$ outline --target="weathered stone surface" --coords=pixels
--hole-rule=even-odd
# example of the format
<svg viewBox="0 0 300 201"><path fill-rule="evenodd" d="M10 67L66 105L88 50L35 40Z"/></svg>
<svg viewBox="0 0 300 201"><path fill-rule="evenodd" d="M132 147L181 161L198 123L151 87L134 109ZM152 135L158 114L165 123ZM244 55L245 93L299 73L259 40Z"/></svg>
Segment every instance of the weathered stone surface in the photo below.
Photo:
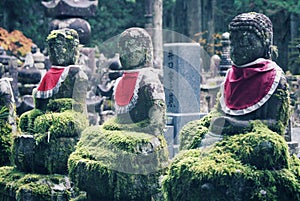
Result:
<svg viewBox="0 0 300 201"><path fill-rule="evenodd" d="M173 118L174 133L174 137L173 142L175 146L179 144L179 133L183 126L187 123L193 120L200 118L200 84L201 80L200 69L200 48L199 44L195 43L168 43L164 45L164 69L163 67L164 75L163 79L166 102L167 114L168 118Z"/></svg>
<svg viewBox="0 0 300 201"><path fill-rule="evenodd" d="M18 69L18 81L23 84L38 84L40 82L41 78L41 73L38 69L34 68L22 68Z"/></svg>
<svg viewBox="0 0 300 201"><path fill-rule="evenodd" d="M199 44L195 43L170 43L164 45L164 83L166 102L167 109L167 113L200 113L200 48Z"/></svg>

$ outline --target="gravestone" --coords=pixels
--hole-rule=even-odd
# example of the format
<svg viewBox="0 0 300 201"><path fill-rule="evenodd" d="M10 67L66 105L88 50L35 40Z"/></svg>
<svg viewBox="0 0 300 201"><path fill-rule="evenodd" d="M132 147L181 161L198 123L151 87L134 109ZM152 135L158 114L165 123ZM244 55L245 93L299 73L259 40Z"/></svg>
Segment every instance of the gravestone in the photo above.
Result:
<svg viewBox="0 0 300 201"><path fill-rule="evenodd" d="M177 145L179 144L178 139L178 135L182 127L188 122L197 119L201 118L200 109L200 84L201 80L200 71L200 45L197 43L169 43L164 45L164 86L167 110L168 126L173 125L175 129L168 129L169 133L166 133L166 139L169 139L168 135L173 135L174 143L174 153L176 153Z"/></svg>

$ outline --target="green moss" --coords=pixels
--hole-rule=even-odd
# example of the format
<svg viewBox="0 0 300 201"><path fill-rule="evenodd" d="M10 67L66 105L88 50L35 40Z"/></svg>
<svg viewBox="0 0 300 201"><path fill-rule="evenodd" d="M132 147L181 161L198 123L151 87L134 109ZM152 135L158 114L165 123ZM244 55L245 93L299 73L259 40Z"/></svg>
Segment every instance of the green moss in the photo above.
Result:
<svg viewBox="0 0 300 201"><path fill-rule="evenodd" d="M106 130L112 130L110 131L117 130L124 130L138 132L149 133L149 134L153 133L153 128L150 124L150 120L148 119L139 122L133 123L128 123L126 124L120 123L116 117L114 117L110 119L103 124L103 128Z"/></svg>
<svg viewBox="0 0 300 201"><path fill-rule="evenodd" d="M19 125L18 125L20 130L23 132L29 132L29 133L33 131L34 126L34 122L37 117L43 114L44 113L40 110L38 109L35 109L28 111L24 113L20 116Z"/></svg>
<svg viewBox="0 0 300 201"><path fill-rule="evenodd" d="M237 160L241 161L245 164L249 164L254 166L258 169L280 169L289 167L288 160L289 157L288 146L283 137L273 131L269 130L267 126L258 121L252 123L254 124L253 132L237 135L230 137L225 138L221 141L217 143L215 149L214 147L216 153L224 153L222 152L230 153L234 153Z"/></svg>
<svg viewBox="0 0 300 201"><path fill-rule="evenodd" d="M200 146L201 141L206 133L208 132L208 128L210 127L212 119L219 115L219 113L215 110L214 110L199 120L190 121L185 125L184 125L179 134L180 142L180 150L191 149L192 149L196 148Z"/></svg>
<svg viewBox="0 0 300 201"><path fill-rule="evenodd" d="M62 98L58 99L50 99L48 104L47 105L47 111L50 112L63 112L67 110L72 110L74 108L79 108L80 106L81 105L74 100L75 99L69 98Z"/></svg>
<svg viewBox="0 0 300 201"><path fill-rule="evenodd" d="M291 157L288 153L288 147L282 136L268 129L266 125L258 121L253 122L253 131L249 133L240 135L228 136L214 146L206 149L192 149L180 152L172 162L168 172L163 181L163 189L165 200L170 201L180 200L184 201L191 200L199 200L200 197L204 200L232 200L279 201L300 200L300 161L296 156Z"/></svg>
<svg viewBox="0 0 300 201"><path fill-rule="evenodd" d="M70 200L71 191L70 187L67 187L67 181L64 175L47 175L31 174L27 174L20 172L13 167L4 166L0 168L0 196L1 200L23 200L27 199L34 200L39 200L48 201L55 200L59 198L63 200ZM55 186L59 185L60 187L65 186L66 188L62 190L53 190Z"/></svg>
<svg viewBox="0 0 300 201"><path fill-rule="evenodd" d="M284 135L285 134L287 125L291 115L290 99L290 95L288 90L278 89L274 95L282 104L278 111L276 119L278 120L278 122L273 128L269 128L272 130L282 135ZM286 88L288 88L287 86Z"/></svg>
<svg viewBox="0 0 300 201"><path fill-rule="evenodd" d="M33 110L24 115L23 120L24 125L28 124L31 129L26 128L34 138L32 142L29 143L25 138L20 138L15 140L14 151L14 157L15 163L20 170L48 174L56 173L65 174L67 173L67 161L70 154L75 150L75 146L77 143L81 133L88 125L88 121L85 115L71 110L65 110L64 112L56 113L52 113L48 112L44 114L39 111L41 110ZM71 103L72 101L67 102L67 101L58 102L52 101L52 108L68 108L63 103ZM32 115L36 113L39 115ZM23 144L24 141L27 145Z"/></svg>
<svg viewBox="0 0 300 201"><path fill-rule="evenodd" d="M61 113L47 113L43 115L38 116L35 121L34 123L34 127L33 131L37 134L36 139L38 139L38 136L45 135L51 135L51 137L79 137L79 136L81 132L88 124L87 120L84 114L76 112L69 110L66 111Z"/></svg>
<svg viewBox="0 0 300 201"><path fill-rule="evenodd" d="M10 161L12 142L13 137L12 134L12 128L10 124L5 121L1 120L0 121L0 166L7 165L11 164L10 163Z"/></svg>
<svg viewBox="0 0 300 201"><path fill-rule="evenodd" d="M159 193L159 177L164 172L168 162L167 146L163 136L157 137L144 133L119 130L107 130L100 126L93 126L84 130L75 152L72 153L69 159L68 164L70 176L73 182L82 190L86 191L91 200L149 200L152 195Z"/></svg>
<svg viewBox="0 0 300 201"><path fill-rule="evenodd" d="M167 155L168 154L164 153L167 146L165 139L161 136L157 137L144 133L137 132L119 131L114 131L106 130L101 126L92 126L94 127L89 127L83 131L81 138L78 144L78 148L86 149L89 154L88 158L94 159L100 161L104 161L108 163L113 165L109 168L119 168L114 166L114 162L118 157L118 160L124 160L124 168L126 163L130 168L132 164L138 165L136 166L132 166L138 172L142 171L141 167L137 167L140 165L143 166L142 162L151 159L152 155L159 157L161 153L164 160ZM154 160L151 164L147 163L143 165L156 166L155 161L157 163L160 158L153 158ZM87 157L86 153L83 157ZM135 159L139 159L139 161L135 161ZM161 149L164 151L160 153ZM156 164L158 165L165 165L163 164Z"/></svg>
<svg viewBox="0 0 300 201"><path fill-rule="evenodd" d="M206 133L208 132L208 128L204 126L201 120L197 120L190 122L181 129L179 137L180 137L180 150L192 149L196 148L200 146L201 141Z"/></svg>

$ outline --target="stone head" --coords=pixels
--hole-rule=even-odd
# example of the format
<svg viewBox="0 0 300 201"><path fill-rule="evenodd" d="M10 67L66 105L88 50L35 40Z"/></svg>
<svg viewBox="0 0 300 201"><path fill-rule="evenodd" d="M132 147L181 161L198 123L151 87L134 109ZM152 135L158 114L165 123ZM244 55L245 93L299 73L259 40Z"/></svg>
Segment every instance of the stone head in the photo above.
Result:
<svg viewBox="0 0 300 201"><path fill-rule="evenodd" d="M120 61L124 70L139 69L137 68L149 67L153 66L153 50L152 41L150 36L147 31L141 28L131 28L126 30L120 35L119 42L118 46L119 44Z"/></svg>
<svg viewBox="0 0 300 201"><path fill-rule="evenodd" d="M63 29L53 30L48 36L46 40L48 44L48 49L50 60L51 61L53 65L62 66L66 66L75 64L78 58L79 54L79 49L78 51L79 43L79 39L78 34L75 30L66 28Z"/></svg>
<svg viewBox="0 0 300 201"><path fill-rule="evenodd" d="M237 15L229 24L230 38L230 46L231 44L230 52L231 58L233 62L237 66L252 62L259 58L271 59L273 38L273 28L271 20L266 16L260 13L252 12Z"/></svg>

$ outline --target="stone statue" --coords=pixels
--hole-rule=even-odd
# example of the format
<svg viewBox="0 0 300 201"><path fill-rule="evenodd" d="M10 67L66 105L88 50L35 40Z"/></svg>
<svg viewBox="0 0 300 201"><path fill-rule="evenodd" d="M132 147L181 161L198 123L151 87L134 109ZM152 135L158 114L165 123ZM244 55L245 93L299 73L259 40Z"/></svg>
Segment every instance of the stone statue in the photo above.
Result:
<svg viewBox="0 0 300 201"><path fill-rule="evenodd" d="M227 72L224 83L221 88L219 102L214 111L212 111L202 119L190 122L183 127L180 134L180 149L185 151L180 151L169 167L169 171L163 181L163 189L166 200L176 200L181 197L187 200L194 200L198 198L205 198L205 200L300 200L299 180L300 174L294 170L299 169L300 160L294 154L289 152L288 144L283 136L289 120L289 90L282 69L272 60L273 42L272 24L268 17L259 13L250 12L241 14L235 17L229 25L231 46L231 58L234 64ZM285 188L280 188L284 182Z"/></svg>
<svg viewBox="0 0 300 201"><path fill-rule="evenodd" d="M79 41L77 32L74 29L65 29L55 30L51 32L47 38L49 55L52 66L42 79L37 89L33 93L35 100L36 108L44 111L46 106L50 99L65 98L72 98L80 104L80 108L76 108L80 111L86 112L85 104L87 85L87 77L85 73L81 70L80 66L75 65L79 55L78 44L79 46Z"/></svg>
<svg viewBox="0 0 300 201"><path fill-rule="evenodd" d="M119 38L119 49L121 66L124 73L116 82L113 96L114 96L116 116L108 120L102 125L90 127L84 130L76 150L69 158L69 164L70 176L73 182L77 184L79 188L85 190L89 200L150 200L158 195L160 186L159 182L159 178L164 171L168 162L168 154L166 142L163 135L163 130L165 125L164 118L165 113L164 92L160 81L158 75L153 67L153 54L151 37L144 29L138 28L131 28L124 31Z"/></svg>
<svg viewBox="0 0 300 201"><path fill-rule="evenodd" d="M146 120L150 121L151 126L154 130L151 129L151 134L158 135L162 134L165 123L165 114L164 93L162 85L156 72L153 67L152 43L151 38L145 30L136 28L132 28L127 30L121 34L119 43L120 53L120 59L124 72L122 77L118 79L115 85L114 97L115 101L115 107L117 115L117 121L122 124L135 123Z"/></svg>
<svg viewBox="0 0 300 201"><path fill-rule="evenodd" d="M217 109L218 115L214 118L210 128L209 134L228 135L234 134L238 131L250 129L250 121L255 120L262 120L272 130L282 135L285 135L288 124L290 114L289 107L289 96L288 85L283 71L272 59L272 55L276 54L273 44L273 35L272 24L269 18L262 14L251 12L236 16L229 25L231 46L230 51L231 59L234 63L227 73L224 84L221 88L220 99ZM214 138L217 140L220 136L212 135L212 138L207 137L202 143L204 144Z"/></svg>
<svg viewBox="0 0 300 201"><path fill-rule="evenodd" d="M220 140L224 137L251 131L252 127L251 121L259 120L263 122L268 128L284 137L288 142L290 138L288 130L290 114L290 105L289 88L283 70L271 59L277 54L276 49L273 45L273 30L272 23L268 17L262 14L253 12L241 14L235 17L229 25L230 37L230 54L233 64L231 68L227 71L224 83L221 88L216 106L209 114L202 119L188 124L182 129L180 142L182 150L202 146L208 146ZM200 126L201 132L189 131L195 127L195 123Z"/></svg>
<svg viewBox="0 0 300 201"><path fill-rule="evenodd" d="M83 129L88 126L85 103L87 87L87 76L76 63L78 52L79 41L77 31L70 29L59 29L51 32L47 38L48 46L48 50L52 66L44 76L38 86L33 92L35 108L20 115L19 128L22 134L14 139L14 162L19 170L27 172L33 172L47 174L58 173L67 174L67 161L70 154L75 150L75 146Z"/></svg>

